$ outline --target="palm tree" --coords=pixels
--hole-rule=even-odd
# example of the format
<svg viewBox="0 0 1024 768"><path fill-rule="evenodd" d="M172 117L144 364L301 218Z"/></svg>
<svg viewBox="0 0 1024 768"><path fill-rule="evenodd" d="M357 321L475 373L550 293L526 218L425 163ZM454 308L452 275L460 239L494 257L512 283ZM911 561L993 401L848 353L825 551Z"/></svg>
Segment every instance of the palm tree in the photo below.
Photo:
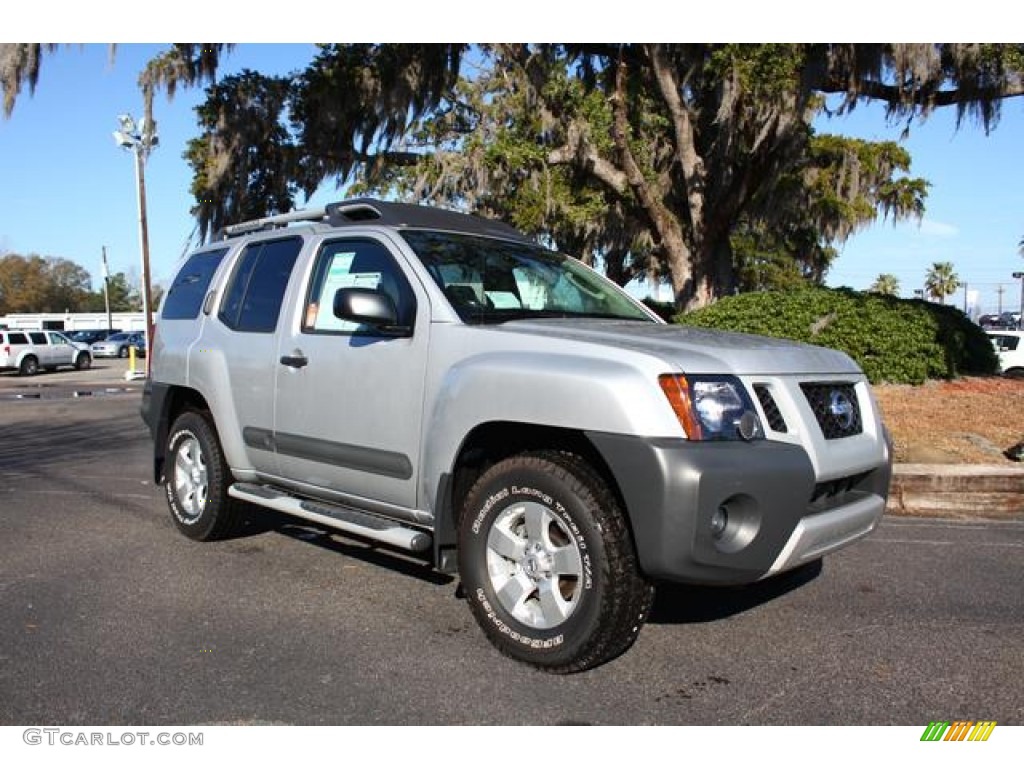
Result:
<svg viewBox="0 0 1024 768"><path fill-rule="evenodd" d="M940 304L944 304L945 297L953 294L960 285L960 281L951 262L939 262L932 265L927 274L925 282L925 288L928 295L938 300Z"/></svg>
<svg viewBox="0 0 1024 768"><path fill-rule="evenodd" d="M884 273L878 275L873 284L869 287L868 291L874 293L890 296L897 296L899 293L899 281L896 276L888 273Z"/></svg>

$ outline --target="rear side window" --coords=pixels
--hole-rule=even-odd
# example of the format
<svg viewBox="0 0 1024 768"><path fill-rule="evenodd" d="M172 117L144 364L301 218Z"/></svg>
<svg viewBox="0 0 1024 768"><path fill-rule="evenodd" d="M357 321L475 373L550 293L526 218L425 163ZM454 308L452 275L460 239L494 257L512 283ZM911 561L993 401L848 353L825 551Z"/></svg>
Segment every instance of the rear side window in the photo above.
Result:
<svg viewBox="0 0 1024 768"><path fill-rule="evenodd" d="M46 334L41 332L31 332L28 334L32 343L36 345L46 345L47 341Z"/></svg>
<svg viewBox="0 0 1024 768"><path fill-rule="evenodd" d="M24 333L18 332L8 333L8 343L12 345L24 345L29 343L28 339Z"/></svg>
<svg viewBox="0 0 1024 768"><path fill-rule="evenodd" d="M228 249L222 249L193 254L178 273L164 298L161 315L163 319L193 319L197 317L202 306L212 278Z"/></svg>
<svg viewBox="0 0 1024 768"><path fill-rule="evenodd" d="M301 238L290 238L276 241L253 243L246 247L239 258L225 294L219 317L227 326L237 331L270 333L275 330L286 288L295 262L303 242Z"/></svg>

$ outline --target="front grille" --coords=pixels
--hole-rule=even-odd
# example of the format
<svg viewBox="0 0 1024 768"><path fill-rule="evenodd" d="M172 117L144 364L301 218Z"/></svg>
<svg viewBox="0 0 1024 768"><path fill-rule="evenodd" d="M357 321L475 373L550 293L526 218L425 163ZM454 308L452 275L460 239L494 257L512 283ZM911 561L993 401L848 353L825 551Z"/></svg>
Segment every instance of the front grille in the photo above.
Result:
<svg viewBox="0 0 1024 768"><path fill-rule="evenodd" d="M783 433L788 433L787 424L772 395L768 386L761 384L756 384L753 388L762 408L769 427L772 431Z"/></svg>
<svg viewBox="0 0 1024 768"><path fill-rule="evenodd" d="M825 438L829 440L838 439L860 434L863 428L860 409L854 385L846 382L825 382L821 383L804 383L800 386L812 410Z"/></svg>

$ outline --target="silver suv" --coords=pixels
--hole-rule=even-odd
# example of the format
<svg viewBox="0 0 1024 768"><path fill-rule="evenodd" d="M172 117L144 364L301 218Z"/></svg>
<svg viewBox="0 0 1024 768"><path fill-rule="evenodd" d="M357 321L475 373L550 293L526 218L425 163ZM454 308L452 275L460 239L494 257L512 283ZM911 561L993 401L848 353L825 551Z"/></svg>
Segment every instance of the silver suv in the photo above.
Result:
<svg viewBox="0 0 1024 768"><path fill-rule="evenodd" d="M155 441L154 469L178 529L194 540L229 536L246 501L423 556L442 572L457 572L474 616L491 642L509 656L557 673L587 669L626 651L647 617L657 581L711 584L747 584L815 560L870 533L884 512L891 471L891 451L867 379L841 352L772 339L669 326L608 280L572 258L548 251L503 224L441 210L369 200L353 200L229 227L184 261L163 302L142 411Z"/></svg>
<svg viewBox="0 0 1024 768"><path fill-rule="evenodd" d="M0 370L17 370L22 375L31 376L42 370L54 370L62 366L70 366L79 370L88 369L93 362L88 346L74 342L59 332L48 330L5 330L0 330Z"/></svg>

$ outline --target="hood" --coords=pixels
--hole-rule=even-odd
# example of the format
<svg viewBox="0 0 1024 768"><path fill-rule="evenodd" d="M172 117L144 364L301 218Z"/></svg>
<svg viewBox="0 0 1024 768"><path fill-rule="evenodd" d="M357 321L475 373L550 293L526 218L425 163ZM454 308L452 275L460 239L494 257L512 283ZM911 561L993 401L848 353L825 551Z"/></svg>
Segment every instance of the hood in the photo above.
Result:
<svg viewBox="0 0 1024 768"><path fill-rule="evenodd" d="M611 347L654 355L688 373L697 374L770 375L859 375L861 371L855 362L844 352L783 339L667 324L627 321L584 319L539 319L507 322L491 328L510 333L538 335Z"/></svg>

